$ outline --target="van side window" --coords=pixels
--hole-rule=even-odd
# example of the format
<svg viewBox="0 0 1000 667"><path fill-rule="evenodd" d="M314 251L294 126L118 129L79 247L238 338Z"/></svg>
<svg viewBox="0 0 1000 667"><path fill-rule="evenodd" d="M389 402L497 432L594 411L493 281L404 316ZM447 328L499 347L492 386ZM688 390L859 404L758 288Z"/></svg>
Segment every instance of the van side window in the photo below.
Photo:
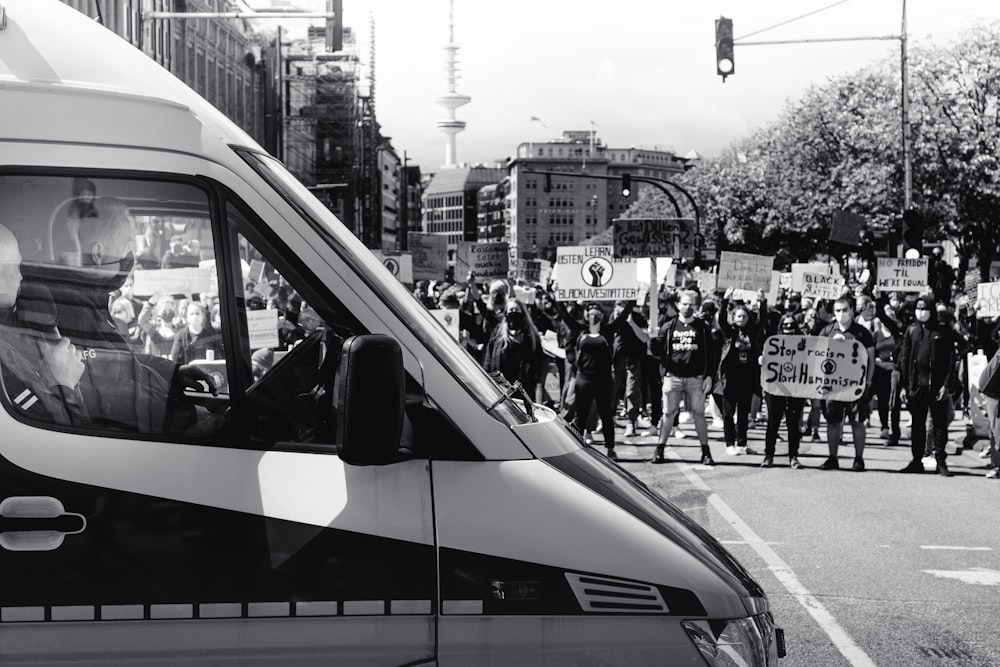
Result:
<svg viewBox="0 0 1000 667"><path fill-rule="evenodd" d="M226 205L227 224L234 238L241 275L233 280L238 290L235 299L239 313L242 365L252 370L243 387L249 437L257 441L334 444L336 429L332 385L343 342L349 336L365 333L355 319L327 294L318 293L301 274L302 266L297 270L262 236L256 233L247 216L231 202Z"/></svg>
<svg viewBox="0 0 1000 667"><path fill-rule="evenodd" d="M213 315L218 301L218 281L208 192L190 182L95 176L4 175L0 177L0 255L4 268L0 274L0 376L6 408L24 420L82 428L110 435L165 436L186 441L225 440L232 438L224 402L209 393L212 364L224 364L227 352Z"/></svg>

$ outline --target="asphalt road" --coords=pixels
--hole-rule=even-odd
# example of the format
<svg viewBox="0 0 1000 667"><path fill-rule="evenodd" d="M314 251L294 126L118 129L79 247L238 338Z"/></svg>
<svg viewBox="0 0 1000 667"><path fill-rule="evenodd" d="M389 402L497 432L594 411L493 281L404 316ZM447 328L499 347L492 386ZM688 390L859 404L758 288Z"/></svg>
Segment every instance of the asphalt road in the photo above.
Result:
<svg viewBox="0 0 1000 667"><path fill-rule="evenodd" d="M683 423L686 439L670 439L668 464L650 464L655 442L653 437L622 438L623 429L617 429L619 463L710 530L744 563L767 591L778 624L786 630L788 653L781 667L849 665L983 667L1000 665L1000 480L985 479L985 460L977 456L982 442L948 458L954 478L897 473L910 459L908 446L885 447L877 428L868 428L867 472L817 470L828 452L823 431L821 443L804 442L799 457L808 469L794 470L787 467L787 445L779 440L775 468L761 469L762 455L727 456L720 429L709 429L716 467L700 466L700 450L692 423ZM840 452L841 465L849 469L854 451L848 436ZM763 452L763 427L751 430L751 448ZM966 423L958 419L951 428L954 443L962 442Z"/></svg>

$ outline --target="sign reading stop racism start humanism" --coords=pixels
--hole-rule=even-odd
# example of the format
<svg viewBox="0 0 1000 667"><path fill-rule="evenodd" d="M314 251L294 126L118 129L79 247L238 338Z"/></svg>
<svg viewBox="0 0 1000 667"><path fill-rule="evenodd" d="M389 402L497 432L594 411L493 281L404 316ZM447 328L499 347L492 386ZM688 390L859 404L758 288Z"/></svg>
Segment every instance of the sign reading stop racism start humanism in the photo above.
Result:
<svg viewBox="0 0 1000 667"><path fill-rule="evenodd" d="M632 260L614 258L612 246L557 247L555 296L558 301L574 301L578 300L593 301L636 300L638 291L636 262Z"/></svg>
<svg viewBox="0 0 1000 667"><path fill-rule="evenodd" d="M865 388L868 364L868 352L861 343L853 339L838 339L820 336L786 335L770 336L765 342L761 370L761 381L763 390L771 395L852 402L858 400Z"/></svg>

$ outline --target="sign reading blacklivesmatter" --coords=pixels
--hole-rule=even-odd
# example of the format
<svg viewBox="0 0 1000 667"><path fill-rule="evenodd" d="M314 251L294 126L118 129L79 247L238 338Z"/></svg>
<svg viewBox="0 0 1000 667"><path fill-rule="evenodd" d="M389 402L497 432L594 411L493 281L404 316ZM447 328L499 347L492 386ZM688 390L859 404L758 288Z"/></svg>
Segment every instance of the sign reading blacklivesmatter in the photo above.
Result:
<svg viewBox="0 0 1000 667"><path fill-rule="evenodd" d="M853 339L836 339L820 336L788 335L774 335L765 340L761 370L761 380L763 391L780 396L853 402L859 398L864 391L868 360L868 352L861 343Z"/></svg>
<svg viewBox="0 0 1000 667"><path fill-rule="evenodd" d="M649 257L695 258L696 231L694 220L685 218L659 218L655 219L638 218L634 219L614 219L614 256L626 259Z"/></svg>
<svg viewBox="0 0 1000 667"><path fill-rule="evenodd" d="M638 291L636 276L636 262L628 259L616 259L610 246L557 247L557 285L555 289L556 299L560 301L571 301L580 300L591 301L636 300Z"/></svg>

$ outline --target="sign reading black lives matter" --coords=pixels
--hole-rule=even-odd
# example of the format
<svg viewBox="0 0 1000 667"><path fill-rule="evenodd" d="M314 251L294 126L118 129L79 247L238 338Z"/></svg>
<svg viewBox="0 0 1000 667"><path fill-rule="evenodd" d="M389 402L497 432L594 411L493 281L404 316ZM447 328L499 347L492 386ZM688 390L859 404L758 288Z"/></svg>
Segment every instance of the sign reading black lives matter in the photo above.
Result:
<svg viewBox="0 0 1000 667"><path fill-rule="evenodd" d="M469 271L474 271L477 277L485 279L508 278L509 262L509 244L505 242L479 243L474 242L459 242L456 254L455 276L464 279Z"/></svg>
<svg viewBox="0 0 1000 667"><path fill-rule="evenodd" d="M556 261L556 284L555 291L556 299L560 301L573 301L577 300L594 301L633 300L637 299L636 261L629 259L615 259L611 246L578 246L574 247L558 247Z"/></svg>
<svg viewBox="0 0 1000 667"><path fill-rule="evenodd" d="M774 335L765 340L761 370L761 381L763 390L771 395L852 402L858 400L864 391L868 361L867 349L855 339L837 339L819 336L789 335Z"/></svg>
<svg viewBox="0 0 1000 667"><path fill-rule="evenodd" d="M638 218L634 219L614 219L614 256L626 259L648 257L670 257L676 259L689 258L693 259L695 255L696 229L694 220L685 218L659 218L655 219Z"/></svg>

